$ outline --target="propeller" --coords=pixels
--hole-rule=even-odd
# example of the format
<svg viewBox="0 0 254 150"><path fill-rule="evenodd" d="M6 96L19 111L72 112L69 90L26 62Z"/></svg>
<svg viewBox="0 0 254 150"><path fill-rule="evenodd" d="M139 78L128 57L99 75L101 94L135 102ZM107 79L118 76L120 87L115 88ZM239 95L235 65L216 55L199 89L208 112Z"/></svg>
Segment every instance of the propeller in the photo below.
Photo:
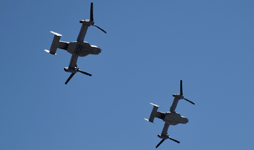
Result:
<svg viewBox="0 0 254 150"><path fill-rule="evenodd" d="M94 24L93 11L93 3L91 3L90 12L90 22L93 22L92 26L95 26L96 27L105 33L107 33L107 32L98 26Z"/></svg>
<svg viewBox="0 0 254 150"><path fill-rule="evenodd" d="M79 69L77 69L77 71L89 76L92 76L92 74L82 71Z"/></svg>
<svg viewBox="0 0 254 150"><path fill-rule="evenodd" d="M99 29L105 33L107 33L107 32L98 26L94 24L93 26L97 27Z"/></svg>
<svg viewBox="0 0 254 150"><path fill-rule="evenodd" d="M183 91L182 84L182 80L180 80L180 95L183 96ZM194 106L195 104L195 103L183 97L184 98L180 98L183 99L193 104Z"/></svg>
<svg viewBox="0 0 254 150"><path fill-rule="evenodd" d="M182 80L180 80L180 95L182 96L183 95L182 84Z"/></svg>
<svg viewBox="0 0 254 150"><path fill-rule="evenodd" d="M94 22L93 21L93 3L91 3L90 10L90 21Z"/></svg>
<svg viewBox="0 0 254 150"><path fill-rule="evenodd" d="M163 143L165 139L163 139L157 144L156 148L157 148ZM175 142L180 143L179 141L172 138L168 136L168 140L169 139Z"/></svg>
<svg viewBox="0 0 254 150"><path fill-rule="evenodd" d="M157 144L156 148L160 146L160 144L162 144L163 143L165 139L163 139Z"/></svg>
<svg viewBox="0 0 254 150"><path fill-rule="evenodd" d="M76 73L72 73L66 81L65 84L67 84L70 80L75 74Z"/></svg>
<svg viewBox="0 0 254 150"><path fill-rule="evenodd" d="M174 141L175 142L179 143L181 142L170 137L168 137L169 139Z"/></svg>
<svg viewBox="0 0 254 150"><path fill-rule="evenodd" d="M85 72L79 69L77 69L77 72L83 73L84 74L90 76L92 76L92 74ZM72 73L66 81L65 84L67 84L70 80L76 73L76 72L74 73Z"/></svg>
<svg viewBox="0 0 254 150"><path fill-rule="evenodd" d="M182 98L185 100L193 104L194 106L195 104L195 103L185 98Z"/></svg>

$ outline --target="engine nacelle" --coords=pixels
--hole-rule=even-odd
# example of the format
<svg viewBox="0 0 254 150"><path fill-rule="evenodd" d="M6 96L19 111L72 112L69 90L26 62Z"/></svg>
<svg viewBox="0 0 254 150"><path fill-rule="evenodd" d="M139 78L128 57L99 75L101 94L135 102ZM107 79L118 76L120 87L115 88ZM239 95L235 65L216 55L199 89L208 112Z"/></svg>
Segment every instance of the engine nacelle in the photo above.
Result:
<svg viewBox="0 0 254 150"><path fill-rule="evenodd" d="M160 138L164 139L168 139L170 137L168 135L164 135L158 134L157 136Z"/></svg>
<svg viewBox="0 0 254 150"><path fill-rule="evenodd" d="M74 73L78 72L78 68L74 67L76 68L72 68L66 67L65 66L64 71L72 73Z"/></svg>

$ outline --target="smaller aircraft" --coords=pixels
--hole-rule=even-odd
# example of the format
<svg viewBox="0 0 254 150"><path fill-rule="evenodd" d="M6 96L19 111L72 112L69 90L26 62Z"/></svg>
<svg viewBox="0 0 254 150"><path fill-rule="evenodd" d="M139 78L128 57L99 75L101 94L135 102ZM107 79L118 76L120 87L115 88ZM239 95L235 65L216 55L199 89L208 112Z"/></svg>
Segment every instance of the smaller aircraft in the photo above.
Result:
<svg viewBox="0 0 254 150"><path fill-rule="evenodd" d="M164 140L169 139L174 141L178 143L180 143L180 142L176 140L169 136L168 136L167 132L169 125L176 125L180 123L182 124L186 124L188 121L188 119L187 118L182 116L178 113L175 112L175 110L179 100L183 99L195 105L196 104L186 98L185 99L183 95L182 84L182 80L180 80L180 95L178 94L173 94L174 100L170 108L170 111L165 113L157 111L159 107L158 105L151 103L150 104L154 106L149 119L145 119L147 118L144 119L153 123L155 117L162 119L165 123L161 134L158 134L158 137L162 139L157 145L156 148L159 147L162 142L164 142Z"/></svg>
<svg viewBox="0 0 254 150"><path fill-rule="evenodd" d="M90 20L80 20L80 23L82 23L82 27L81 28L78 36L77 41L72 42L68 42L60 41L60 39L62 35L52 31L49 31L55 35L53 39L53 41L50 50L47 50L45 49L46 52L51 54L56 55L57 48L59 48L65 50L71 54L72 54L71 61L70 59L69 67L65 67L64 69L66 72L70 72L71 74L65 83L66 85L72 77L78 72L85 74L89 76L93 76L91 74L80 70L81 69L77 68L77 61L78 57L82 57L86 56L90 54L97 55L101 52L101 49L98 47L94 45L90 45L89 43L84 41L85 36L88 28L90 26L94 26L96 27L105 33L107 32L98 26L94 24L93 11L93 3L91 3L90 12Z"/></svg>

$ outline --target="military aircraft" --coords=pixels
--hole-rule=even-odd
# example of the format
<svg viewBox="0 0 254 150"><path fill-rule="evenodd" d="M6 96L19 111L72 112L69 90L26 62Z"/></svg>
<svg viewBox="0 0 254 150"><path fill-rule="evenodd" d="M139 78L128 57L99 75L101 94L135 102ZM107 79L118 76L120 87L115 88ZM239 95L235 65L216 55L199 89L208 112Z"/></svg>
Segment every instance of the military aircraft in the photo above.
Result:
<svg viewBox="0 0 254 150"><path fill-rule="evenodd" d="M65 83L66 84L68 83L71 78L76 74L74 73L80 72L89 76L93 76L91 74L80 70L81 69L77 68L77 61L78 57L82 57L86 56L90 54L98 55L101 51L102 50L98 47L94 45L90 45L89 43L84 41L85 36L88 28L90 26L94 26L96 27L105 33L107 32L98 26L94 24L93 11L93 3L91 3L90 12L90 20L80 20L80 23L82 23L82 27L81 28L78 36L77 41L71 42L60 41L60 39L62 35L52 31L49 31L55 35L53 39L53 41L50 50L47 50L45 49L46 52L51 54L56 55L56 51L58 47L59 48L65 50L71 54L72 54L71 61L70 59L69 67L65 67L64 69L66 72L70 72L71 74Z"/></svg>
<svg viewBox="0 0 254 150"><path fill-rule="evenodd" d="M159 107L158 105L151 103L150 104L154 106L149 119L145 119L147 118L144 119L153 123L155 117L162 119L165 123L161 134L158 134L158 137L162 139L157 145L156 148L159 147L162 142L164 142L164 140L169 139L175 141L175 142L180 143L180 142L176 140L169 136L168 136L167 132L169 125L176 125L180 123L182 124L186 124L188 121L188 119L187 118L182 116L178 113L175 112L175 110L179 100L183 99L195 105L195 103L185 98L184 98L183 94L182 85L182 80L180 80L180 95L178 94L173 94L174 100L170 108L170 111L165 113L157 111Z"/></svg>

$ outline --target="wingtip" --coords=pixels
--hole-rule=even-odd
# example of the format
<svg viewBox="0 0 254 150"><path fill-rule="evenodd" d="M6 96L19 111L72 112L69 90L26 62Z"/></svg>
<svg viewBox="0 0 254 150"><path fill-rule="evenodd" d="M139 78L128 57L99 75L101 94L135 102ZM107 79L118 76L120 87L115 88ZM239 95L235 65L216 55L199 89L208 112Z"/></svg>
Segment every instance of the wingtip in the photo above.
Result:
<svg viewBox="0 0 254 150"><path fill-rule="evenodd" d="M62 35L53 31L50 31L50 33L51 33L58 36L62 36Z"/></svg>
<svg viewBox="0 0 254 150"><path fill-rule="evenodd" d="M50 53L50 51L46 49L45 49L43 50L48 53L54 55L58 55L55 53L56 54Z"/></svg>
<svg viewBox="0 0 254 150"><path fill-rule="evenodd" d="M152 105L157 107L161 107L153 103L149 103Z"/></svg>
<svg viewBox="0 0 254 150"><path fill-rule="evenodd" d="M155 123L146 118L143 119L149 122L153 123Z"/></svg>

